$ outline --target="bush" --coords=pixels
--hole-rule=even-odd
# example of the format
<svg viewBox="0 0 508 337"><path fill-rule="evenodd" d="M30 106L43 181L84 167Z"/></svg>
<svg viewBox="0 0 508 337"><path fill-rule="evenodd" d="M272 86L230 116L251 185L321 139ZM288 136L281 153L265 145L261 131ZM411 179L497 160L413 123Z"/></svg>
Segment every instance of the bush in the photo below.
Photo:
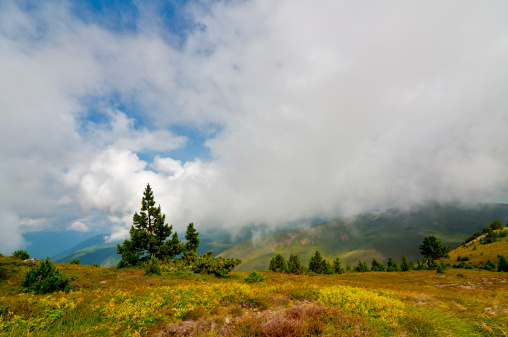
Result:
<svg viewBox="0 0 508 337"><path fill-rule="evenodd" d="M442 264L438 264L436 269L437 273L441 274L445 274L446 272L446 267L445 265L441 263Z"/></svg>
<svg viewBox="0 0 508 337"><path fill-rule="evenodd" d="M278 254L272 258L268 269L269 271L278 272L285 272L286 268L286 263L284 257L280 254Z"/></svg>
<svg viewBox="0 0 508 337"><path fill-rule="evenodd" d="M70 264L80 265L80 260L76 258L76 259L71 260L69 263Z"/></svg>
<svg viewBox="0 0 508 337"><path fill-rule="evenodd" d="M18 258L22 260L25 260L30 258L30 256L26 251L22 250L18 250L13 253L13 257Z"/></svg>
<svg viewBox="0 0 508 337"><path fill-rule="evenodd" d="M493 262L489 259L488 258L486 265L483 267L481 268L483 269L491 271L496 271L498 266Z"/></svg>
<svg viewBox="0 0 508 337"><path fill-rule="evenodd" d="M143 263L143 267L145 272L145 275L153 275L151 274L161 275L161 267L159 259L153 255L151 255L151 258Z"/></svg>
<svg viewBox="0 0 508 337"><path fill-rule="evenodd" d="M460 273L456 274L457 277L464 277L464 275Z"/></svg>
<svg viewBox="0 0 508 337"><path fill-rule="evenodd" d="M28 270L25 275L25 279L22 281L21 285L38 294L48 293L60 290L67 292L70 290L70 279L68 278L63 279L60 270L52 264L49 257L44 261L42 259L39 266L35 266Z"/></svg>
<svg viewBox="0 0 508 337"><path fill-rule="evenodd" d="M255 283L264 281L266 277L262 274L256 271L257 270L251 270L245 279L246 282L249 283Z"/></svg>
<svg viewBox="0 0 508 337"><path fill-rule="evenodd" d="M101 267L99 264L95 263L94 263L90 266L95 267Z"/></svg>
<svg viewBox="0 0 508 337"><path fill-rule="evenodd" d="M225 276L229 274L236 266L242 263L242 259L229 258L225 258L220 256L213 258L213 251L208 251L206 254L195 257L194 261L192 261L193 265L193 271L196 273L214 274L216 276Z"/></svg>

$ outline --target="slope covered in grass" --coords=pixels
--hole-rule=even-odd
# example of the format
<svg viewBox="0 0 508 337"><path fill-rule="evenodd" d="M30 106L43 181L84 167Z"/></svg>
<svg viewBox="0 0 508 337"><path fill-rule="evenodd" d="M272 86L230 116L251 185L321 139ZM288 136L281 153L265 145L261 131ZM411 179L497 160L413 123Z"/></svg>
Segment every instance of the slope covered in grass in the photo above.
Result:
<svg viewBox="0 0 508 337"><path fill-rule="evenodd" d="M0 257L0 336L101 336L110 335L133 336L347 336L501 336L508 332L508 310L505 305L508 298L508 274L465 269L462 277L450 272L444 275L429 271L357 273L321 276L292 275L264 272L265 281L249 284L242 279L247 275L240 272L224 278L196 274L163 272L162 276L145 276L141 269L122 270L62 264L58 265L66 277L78 277L72 284L72 292L41 295L26 293L20 285L24 272L32 265L12 258Z"/></svg>
<svg viewBox="0 0 508 337"><path fill-rule="evenodd" d="M324 257L331 260L336 257L340 257L343 263L356 264L359 259L369 262L373 259L386 263L389 257L399 260L403 252L409 260L422 259L418 248L426 235L434 234L444 243L456 246L472 233L491 223L495 218L505 223L508 218L508 204L485 204L467 208L456 206L442 206L435 204L407 211L402 211L395 209L366 213L350 219L340 219L300 229L267 235L256 240L246 240L221 253L225 257L239 257L245 262L236 269L244 272L253 269L266 270L272 257L277 253L281 253L287 258L292 254L298 254L305 265L317 249Z"/></svg>

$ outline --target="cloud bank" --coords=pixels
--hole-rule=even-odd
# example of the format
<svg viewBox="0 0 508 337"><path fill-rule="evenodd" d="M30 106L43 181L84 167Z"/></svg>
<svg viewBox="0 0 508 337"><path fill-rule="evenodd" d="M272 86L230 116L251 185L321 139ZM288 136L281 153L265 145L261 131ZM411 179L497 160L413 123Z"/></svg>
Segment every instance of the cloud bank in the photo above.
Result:
<svg viewBox="0 0 508 337"><path fill-rule="evenodd" d="M434 200L441 202L507 202L508 130L508 5L503 2L448 1L404 2L261 1L191 2L180 10L190 23L184 33L174 34L161 25L155 10L140 7L135 30L121 31L76 16L70 2L50 2L27 9L12 1L0 2L0 155L0 201L3 211L2 228L10 228L0 241L3 253L22 245L21 232L43 228L107 228L115 239L127 236L133 212L139 209L143 189L149 182L169 222L181 231L191 220L200 228L219 226L233 229L250 224L279 225L313 218L352 214L374 208L412 205ZM190 145L197 135L210 155L181 160L174 151L192 152Z"/></svg>

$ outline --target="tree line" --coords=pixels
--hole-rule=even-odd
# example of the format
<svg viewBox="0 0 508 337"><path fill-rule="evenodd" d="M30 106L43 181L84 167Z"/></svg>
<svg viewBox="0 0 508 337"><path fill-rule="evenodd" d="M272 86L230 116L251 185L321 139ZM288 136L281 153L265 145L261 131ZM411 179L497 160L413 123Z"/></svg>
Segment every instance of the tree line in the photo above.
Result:
<svg viewBox="0 0 508 337"><path fill-rule="evenodd" d="M435 270L439 273L443 273L450 265L443 262L437 263L438 260L450 257L448 253L452 250L451 246L445 245L434 235L424 236L422 244L418 247L423 258L422 262L417 259L417 263L408 260L403 252L401 258L400 265L390 257L388 259L386 267L380 262L373 258L370 267L366 261L359 260L357 264L352 266L348 264L343 268L340 258L336 257L331 263L323 257L318 249L310 260L308 266L302 264L297 254L290 254L289 260L286 262L283 256L279 253L274 256L271 260L268 269L270 271L294 274L306 274L310 275L323 274L339 274L352 272L388 271L386 272L417 270ZM461 245L465 246L476 238L482 237L480 243L485 244L498 241L500 237L508 236L508 231L504 230L498 231L504 228L499 220L496 220L486 227L480 232L476 232L463 243ZM488 259L486 266L480 268L490 270L504 271L508 272L508 260L502 255L498 255L499 261L497 265ZM454 268L464 268L471 269L474 267L464 265L462 261L468 261L470 258L458 256L457 260L462 263L458 265L453 265Z"/></svg>

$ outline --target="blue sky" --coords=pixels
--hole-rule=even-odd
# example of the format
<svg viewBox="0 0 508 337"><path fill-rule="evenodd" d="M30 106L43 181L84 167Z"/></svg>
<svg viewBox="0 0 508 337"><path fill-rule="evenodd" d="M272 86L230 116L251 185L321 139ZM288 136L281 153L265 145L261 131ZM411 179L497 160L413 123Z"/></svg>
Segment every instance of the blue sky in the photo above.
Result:
<svg viewBox="0 0 508 337"><path fill-rule="evenodd" d="M1 253L28 246L22 235L39 231L56 231L74 233L111 233L111 239L125 239L146 184L150 183L168 221L180 232L191 221L199 228L222 227L234 231L246 225L265 224L269 226L310 223L310 219L352 215L376 208L411 207L429 202L459 202L467 206L479 202L508 202L508 151L508 98L504 90L508 85L508 5L504 2L449 1L387 2L268 0L234 1L0 1L0 207Z"/></svg>

